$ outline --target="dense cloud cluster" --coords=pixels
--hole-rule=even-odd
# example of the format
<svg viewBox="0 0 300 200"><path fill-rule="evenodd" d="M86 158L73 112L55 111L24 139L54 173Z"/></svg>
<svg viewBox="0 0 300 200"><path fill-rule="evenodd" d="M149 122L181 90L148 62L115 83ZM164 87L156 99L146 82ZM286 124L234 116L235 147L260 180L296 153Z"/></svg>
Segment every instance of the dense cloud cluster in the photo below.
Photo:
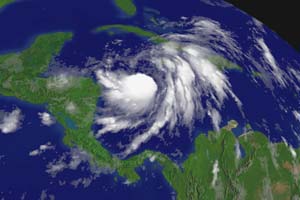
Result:
<svg viewBox="0 0 300 200"><path fill-rule="evenodd" d="M111 58L104 68L100 68L96 71L96 75L100 84L104 87L103 94L106 103L106 107L101 110L101 114L96 119L96 123L103 125L96 135L98 137L107 132L117 132L126 129L136 128L143 125L147 127L143 132L139 133L128 147L124 154L127 155L136 150L143 142L147 141L154 135L158 135L160 131L163 127L167 127L171 133L177 124L192 128L195 119L202 119L207 116L211 118L212 123L217 131L222 118L219 112L225 99L233 99L236 103L237 107L241 108L242 104L231 89L231 85L226 76L220 69L209 60L211 56L216 55L215 51L207 45L213 40L218 41L222 41L224 46L230 47L229 52L233 55L237 54L238 48L231 36L230 32L223 30L217 22L196 18L187 23L186 26L193 26L184 33L172 34L167 34L163 36L168 42L167 42L147 48L135 55L127 58L121 58L128 63L129 68L139 69L141 61L149 63L149 67L156 68L152 72L144 73L140 72L136 73L129 73L123 70L112 70L112 66L118 61L118 58Z"/></svg>

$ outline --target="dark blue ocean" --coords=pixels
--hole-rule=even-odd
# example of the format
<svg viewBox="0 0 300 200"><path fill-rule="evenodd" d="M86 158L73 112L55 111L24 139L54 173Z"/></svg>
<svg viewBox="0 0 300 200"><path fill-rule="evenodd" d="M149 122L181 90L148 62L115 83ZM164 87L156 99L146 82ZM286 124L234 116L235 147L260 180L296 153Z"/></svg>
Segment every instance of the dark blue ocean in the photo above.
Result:
<svg viewBox="0 0 300 200"><path fill-rule="evenodd" d="M139 182L131 185L124 184L125 181L116 174L101 174L96 177L91 173L87 162L80 163L77 169L67 169L53 177L46 172L49 162L54 161L63 156L68 160L72 151L62 143L64 131L63 127L56 123L50 127L42 126L37 113L46 111L44 105L32 105L14 98L0 96L0 110L10 112L16 108L20 109L24 116L21 129L11 134L0 134L0 198L9 199L39 199L46 195L48 200L52 194L57 199L99 199L103 200L126 199L131 200L174 199L175 193L162 176L161 169L157 164L146 161L144 165L136 170L142 177ZM150 16L163 17L171 21L178 21L181 17L204 16L218 21L228 29L235 33L240 44L246 52L251 47L252 43L246 39L250 28L245 24L252 18L232 7L224 8L207 5L197 0L181 2L182 1L158 0L140 0L136 2L138 13L133 17L129 17L123 14L114 5L111 0L89 0L85 1L63 0L20 0L0 10L0 53L14 52L28 47L38 34L60 31L66 31L74 33L74 38L64 46L58 59L70 66L84 66L87 56L101 58L103 45L107 39L103 34L93 34L92 30L102 25L111 24L129 24L142 27L146 26ZM283 113L275 114L278 106L277 102L265 88L257 86L253 87L247 76L233 70L227 74L236 94L243 103L243 108L247 116L246 120L233 103L226 103L222 112L223 120L221 125L225 125L227 120L234 119L240 123L240 127L235 130L236 135L242 134L242 126L249 122L253 129L264 132L273 142L280 141L282 135L295 147L300 145L291 131L291 123L295 123L294 129L300 128L291 116ZM196 128L191 138L187 133L179 137L164 136L165 143L159 138L154 138L142 146L136 154L146 149L158 150L168 155L176 162L182 162L193 149L193 140L200 132L205 133L212 128L209 118L200 124L195 124ZM283 60L295 59L299 61L299 54L270 30L265 27L264 39L273 52L279 63ZM107 149L113 153L118 153L124 150L119 148L118 144L122 139L126 140L129 133L104 135L100 140ZM292 93L278 89L277 93L285 96L291 107L300 108L299 102ZM31 157L28 153L49 142L55 146L55 150L47 150L39 156ZM80 178L93 179L88 188L81 184L76 187L69 183ZM144 8L153 8L161 13L152 12ZM261 126L262 122L266 122L269 126ZM242 66L250 63L236 63ZM182 132L186 131L183 127Z"/></svg>

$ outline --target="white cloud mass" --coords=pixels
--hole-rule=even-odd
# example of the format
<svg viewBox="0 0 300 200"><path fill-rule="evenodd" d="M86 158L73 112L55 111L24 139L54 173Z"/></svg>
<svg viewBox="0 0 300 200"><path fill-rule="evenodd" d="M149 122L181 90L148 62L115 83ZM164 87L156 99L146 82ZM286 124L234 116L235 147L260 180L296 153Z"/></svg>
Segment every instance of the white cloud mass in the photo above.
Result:
<svg viewBox="0 0 300 200"><path fill-rule="evenodd" d="M126 156L137 150L140 146L154 136L158 135L164 127L168 128L169 132L175 131L175 125L183 125L187 127L191 130L195 119L203 120L207 116L211 118L212 124L216 130L219 130L219 126L222 121L222 117L220 112L224 101L230 99L234 100L238 108L241 110L242 104L232 90L231 85L225 73L218 68L209 58L217 53L207 46L214 40L222 41L225 46L231 47L225 50L234 56L239 49L231 38L231 33L223 30L217 22L200 19L193 19L191 23L194 27L189 29L184 33L174 33L162 36L169 41L152 47L145 49L130 57L110 57L104 60L103 66L99 66L95 71L96 76L99 83L103 88L102 94L104 102L104 106L100 108L95 120L97 124L101 125L101 129L97 131L95 136L99 137L107 132L114 133L127 129L134 129L143 126L143 131L138 131L126 148L122 156ZM119 62L119 59L132 69L125 72L124 70L112 70L112 66ZM142 64L140 63L146 63L149 69L154 69L144 72L135 72Z"/></svg>
<svg viewBox="0 0 300 200"><path fill-rule="evenodd" d="M2 133L7 134L15 132L21 125L21 124L23 117L20 109L16 108L16 109L9 113L4 112L4 114L0 120L0 129Z"/></svg>
<svg viewBox="0 0 300 200"><path fill-rule="evenodd" d="M50 126L55 123L54 119L53 118L49 113L45 112L41 113L38 113L39 116L43 125Z"/></svg>
<svg viewBox="0 0 300 200"><path fill-rule="evenodd" d="M41 154L47 150L55 149L54 148L54 146L50 143L52 142L49 142L45 144L38 146L40 147L36 149L30 152L29 151L29 156L37 156Z"/></svg>

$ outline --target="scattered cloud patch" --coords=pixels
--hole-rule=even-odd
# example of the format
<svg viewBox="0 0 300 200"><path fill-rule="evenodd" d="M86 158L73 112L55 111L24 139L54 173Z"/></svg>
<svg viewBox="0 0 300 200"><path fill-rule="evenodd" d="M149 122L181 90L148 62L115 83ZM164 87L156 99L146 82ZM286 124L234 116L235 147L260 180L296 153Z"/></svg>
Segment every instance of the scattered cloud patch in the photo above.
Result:
<svg viewBox="0 0 300 200"><path fill-rule="evenodd" d="M29 156L37 156L43 153L47 150L51 150L55 148L51 143L52 142L49 142L43 145L40 145L39 148L34 150L29 153Z"/></svg>
<svg viewBox="0 0 300 200"><path fill-rule="evenodd" d="M77 108L77 107L74 102L68 102L66 106L66 111L72 114L74 114L76 112Z"/></svg>
<svg viewBox="0 0 300 200"><path fill-rule="evenodd" d="M47 199L51 200L55 200L55 196L53 194L49 194L47 190L43 190L41 193L40 198L42 200L49 200Z"/></svg>
<svg viewBox="0 0 300 200"><path fill-rule="evenodd" d="M236 140L235 147L236 159L240 159L242 154L241 151L240 143L237 141Z"/></svg>
<svg viewBox="0 0 300 200"><path fill-rule="evenodd" d="M293 114L297 121L300 121L300 113L297 111L295 110L294 109Z"/></svg>
<svg viewBox="0 0 300 200"><path fill-rule="evenodd" d="M289 149L293 158L296 159L297 158L297 154L293 147L291 146L289 146Z"/></svg>
<svg viewBox="0 0 300 200"><path fill-rule="evenodd" d="M65 73L64 73L53 76L51 79L48 80L47 84L47 88L55 90L62 90L67 89L73 85L74 83L74 78L71 76Z"/></svg>
<svg viewBox="0 0 300 200"><path fill-rule="evenodd" d="M71 182L71 186L72 185L76 188L81 185L82 185L83 188L87 188L97 176L96 177L80 178L76 180L74 180Z"/></svg>
<svg viewBox="0 0 300 200"><path fill-rule="evenodd" d="M221 120L221 116L220 113L215 109L210 110L212 111L208 111L208 116L210 116L213 126L216 131L219 131L220 129L220 125L222 118Z"/></svg>
<svg viewBox="0 0 300 200"><path fill-rule="evenodd" d="M156 156L154 155L149 158L150 162L154 162L156 160Z"/></svg>
<svg viewBox="0 0 300 200"><path fill-rule="evenodd" d="M125 180L123 184L126 185L130 185L132 183L128 180Z"/></svg>
<svg viewBox="0 0 300 200"><path fill-rule="evenodd" d="M289 148L291 155L295 160L297 158L297 154L293 147L288 144L287 140L283 137L281 137L283 141L287 148L288 147Z"/></svg>
<svg viewBox="0 0 300 200"><path fill-rule="evenodd" d="M213 0L215 1L209 0L202 0L200 1L208 5L212 6L227 7L232 7L232 5L226 2L219 0Z"/></svg>
<svg viewBox="0 0 300 200"><path fill-rule="evenodd" d="M17 108L11 112L1 112L2 114L2 116L0 116L0 131L5 134L13 133L14 132L18 129L19 129L22 123L23 117L23 116L20 109L18 108Z"/></svg>
<svg viewBox="0 0 300 200"><path fill-rule="evenodd" d="M269 48L266 44L263 38L259 38L261 39L257 39L258 44L261 49L265 60L267 64L271 67L270 69L272 74L275 78L275 79L280 85L281 86L286 86L286 80L285 80L283 71L280 69L276 61Z"/></svg>
<svg viewBox="0 0 300 200"><path fill-rule="evenodd" d="M57 174L62 172L66 169L69 169L76 170L81 163L86 162L90 160L90 156L85 152L77 149L72 149L71 152L64 153L60 158L56 159L49 163L48 163L46 172L52 176L52 177L56 177Z"/></svg>
<svg viewBox="0 0 300 200"><path fill-rule="evenodd" d="M44 113L38 113L39 116L43 125L48 126L50 126L55 123L55 121L53 117L48 113L46 112L42 112Z"/></svg>
<svg viewBox="0 0 300 200"><path fill-rule="evenodd" d="M217 179L219 171L220 171L219 166L218 160L217 159L214 163L212 172L213 174L212 186L214 187L216 184Z"/></svg>

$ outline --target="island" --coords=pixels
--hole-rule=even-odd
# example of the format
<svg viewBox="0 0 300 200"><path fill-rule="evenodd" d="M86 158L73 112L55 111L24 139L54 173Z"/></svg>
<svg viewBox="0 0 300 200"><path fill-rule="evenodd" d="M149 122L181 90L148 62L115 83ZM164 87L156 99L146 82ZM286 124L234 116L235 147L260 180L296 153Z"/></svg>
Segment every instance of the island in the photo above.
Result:
<svg viewBox="0 0 300 200"><path fill-rule="evenodd" d="M151 31L146 30L136 26L119 24L109 24L111 25L107 25L101 26L97 28L92 32L97 33L105 31L112 31L112 33L117 33L121 31L121 33L132 33L140 37L149 39L154 43L161 43L169 41L158 34Z"/></svg>
<svg viewBox="0 0 300 200"><path fill-rule="evenodd" d="M244 69L240 66L234 63L223 57L218 55L215 55L208 58L208 60L213 64L218 67L218 68L220 71L229 70L236 70L240 72L244 71L242 70Z"/></svg>
<svg viewBox="0 0 300 200"><path fill-rule="evenodd" d="M115 5L120 9L126 14L130 16L131 16L135 15L137 10L135 4L134 5L133 0L114 0Z"/></svg>

